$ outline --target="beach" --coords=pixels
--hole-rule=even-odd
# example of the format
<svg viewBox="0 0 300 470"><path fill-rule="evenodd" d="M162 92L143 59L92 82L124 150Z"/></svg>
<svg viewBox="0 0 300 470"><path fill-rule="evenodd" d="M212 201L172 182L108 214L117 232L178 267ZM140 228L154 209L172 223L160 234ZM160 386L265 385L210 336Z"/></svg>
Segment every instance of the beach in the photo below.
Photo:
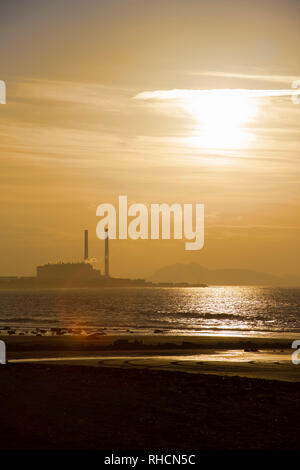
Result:
<svg viewBox="0 0 300 470"><path fill-rule="evenodd" d="M64 365L87 365L97 367L137 368L180 371L198 374L237 375L252 378L292 381L296 382L300 380L300 368L293 364L291 358L294 351L291 347L293 339L289 336L267 337L223 336L167 336L159 335L137 336L103 336L99 335L83 336L73 336L19 336L1 337L7 343L7 356L10 363L44 363Z"/></svg>
<svg viewBox="0 0 300 470"><path fill-rule="evenodd" d="M1 367L0 381L2 438L0 449L95 449L108 450L141 449L297 449L297 428L300 415L300 368L291 362L291 338L199 337L154 336L148 337L22 337L18 336L2 337L6 342L8 364Z"/></svg>
<svg viewBox="0 0 300 470"><path fill-rule="evenodd" d="M196 467L207 470L202 454L210 454L208 470L217 454L242 455L240 469L251 464L245 454L263 450L277 458L277 451L299 451L300 393L300 270L299 241L300 175L300 65L297 47L300 37L300 0L255 1L137 0L36 0L20 1L0 0L1 62L0 83L1 236L0 259L0 452L10 451L10 462L27 454L31 464L50 464L47 454L52 454L54 466L61 464L64 449L76 458L90 449L93 465L112 464L124 456L127 468L137 454L171 456L171 462L161 459L153 464L186 465L186 455L196 456ZM83 468L89 466L84 453Z"/></svg>

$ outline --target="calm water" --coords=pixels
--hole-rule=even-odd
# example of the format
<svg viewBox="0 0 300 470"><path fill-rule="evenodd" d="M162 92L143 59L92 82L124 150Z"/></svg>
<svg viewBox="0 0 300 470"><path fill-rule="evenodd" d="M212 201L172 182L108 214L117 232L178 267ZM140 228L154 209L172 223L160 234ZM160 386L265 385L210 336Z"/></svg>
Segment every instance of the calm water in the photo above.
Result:
<svg viewBox="0 0 300 470"><path fill-rule="evenodd" d="M43 328L50 332L51 328L59 327L68 328L80 328L88 334L104 327L107 333L152 333L155 328L167 334L240 333L244 334L300 332L300 289L261 288L251 287L210 287L208 288L132 288L74 289L12 290L0 291L0 328L10 327L19 331L34 332L38 328Z"/></svg>

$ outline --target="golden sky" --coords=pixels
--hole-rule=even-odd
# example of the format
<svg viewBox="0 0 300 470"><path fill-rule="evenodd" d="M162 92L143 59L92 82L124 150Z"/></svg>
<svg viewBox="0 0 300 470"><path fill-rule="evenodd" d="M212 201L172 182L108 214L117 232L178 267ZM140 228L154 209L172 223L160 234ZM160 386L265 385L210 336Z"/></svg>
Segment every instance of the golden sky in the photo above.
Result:
<svg viewBox="0 0 300 470"><path fill-rule="evenodd" d="M0 78L7 84L7 105L0 105L0 202L1 218L0 275L34 274L36 265L59 260L77 260L82 258L82 229L90 229L91 253L103 266L103 242L95 238L96 208L102 202L116 203L119 194L127 194L129 202L152 203L205 203L205 248L198 252L185 252L184 241L113 241L111 249L111 274L121 276L146 276L162 266L177 262L196 262L208 267L249 268L282 275L299 275L299 199L300 105L292 102L292 81L300 80L299 45L300 3L295 0L225 1L167 0L53 0L27 0L20 2L0 1Z"/></svg>

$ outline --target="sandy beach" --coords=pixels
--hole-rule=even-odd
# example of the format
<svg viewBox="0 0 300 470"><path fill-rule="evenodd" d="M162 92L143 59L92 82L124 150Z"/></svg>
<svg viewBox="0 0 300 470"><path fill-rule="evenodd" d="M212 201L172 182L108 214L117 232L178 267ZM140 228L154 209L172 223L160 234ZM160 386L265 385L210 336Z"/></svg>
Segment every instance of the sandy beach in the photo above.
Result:
<svg viewBox="0 0 300 470"><path fill-rule="evenodd" d="M178 449L297 449L299 445L297 434L300 409L299 396L299 384L246 378L188 374L170 371L107 369L84 366L25 364L16 364L5 367L1 373L1 424L2 430L1 449L93 449L110 450L139 449L144 450L159 449L163 450Z"/></svg>
<svg viewBox="0 0 300 470"><path fill-rule="evenodd" d="M12 337L6 337L8 365L1 367L0 381L2 438L0 449L142 449L296 449L298 420L300 416L300 368L291 363L291 338L189 337L136 337L132 338L108 337Z"/></svg>
<svg viewBox="0 0 300 470"><path fill-rule="evenodd" d="M291 349L292 339L288 337L269 338L265 337L249 337L201 336L189 337L152 335L148 336L121 337L117 336L100 336L95 335L83 337L77 336L54 336L50 337L14 336L3 338L7 345L7 355L9 363L44 363L64 365L86 365L100 367L135 368L179 371L199 374L236 375L244 377L291 381L296 382L300 381L300 368L294 365L291 360L293 349Z"/></svg>

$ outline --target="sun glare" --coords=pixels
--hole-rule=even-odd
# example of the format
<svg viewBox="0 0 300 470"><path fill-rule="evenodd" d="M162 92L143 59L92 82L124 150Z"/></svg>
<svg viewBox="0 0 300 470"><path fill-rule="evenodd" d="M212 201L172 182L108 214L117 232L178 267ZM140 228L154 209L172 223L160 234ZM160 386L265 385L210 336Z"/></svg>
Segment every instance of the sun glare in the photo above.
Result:
<svg viewBox="0 0 300 470"><path fill-rule="evenodd" d="M244 93L240 90L215 90L199 97L186 98L183 103L183 107L185 111L192 115L196 122L195 133L192 139L193 145L206 148L223 148L227 149L234 148L245 148L250 142L252 137L246 126L255 116L257 112L257 106L255 100Z"/></svg>

